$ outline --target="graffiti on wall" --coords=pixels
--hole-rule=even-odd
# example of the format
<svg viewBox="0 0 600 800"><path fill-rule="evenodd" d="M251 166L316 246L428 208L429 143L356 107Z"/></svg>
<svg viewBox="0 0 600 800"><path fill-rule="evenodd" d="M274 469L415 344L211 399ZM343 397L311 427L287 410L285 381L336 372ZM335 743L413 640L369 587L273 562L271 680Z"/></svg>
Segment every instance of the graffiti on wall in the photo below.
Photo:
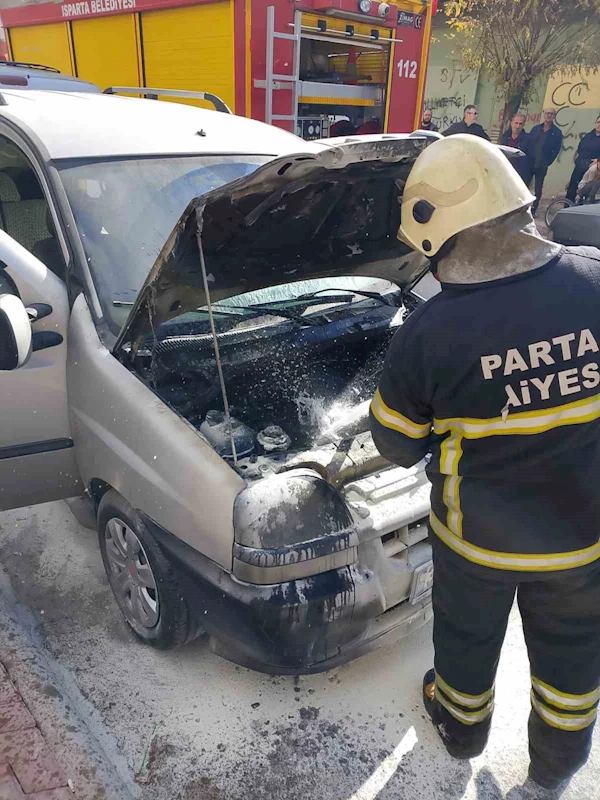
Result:
<svg viewBox="0 0 600 800"><path fill-rule="evenodd" d="M477 73L469 72L451 62L449 66L437 66L429 64L427 80L427 95L424 106L431 109L434 121L442 131L455 122L462 120L464 107L469 104L474 102L477 85Z"/></svg>
<svg viewBox="0 0 600 800"><path fill-rule="evenodd" d="M595 117L600 111L600 74L595 74L590 70L583 70L575 74L570 75L563 72L557 72L551 75L549 79L544 100L544 107L553 107L556 111L556 124L560 127L563 134L563 147L558 159L559 163L564 160L571 164L575 152L582 137L592 128Z"/></svg>
<svg viewBox="0 0 600 800"><path fill-rule="evenodd" d="M533 112L523 108L520 108L518 113L525 116L525 127L537 125L542 121L542 111ZM502 122L504 110L504 106L502 103L498 109L496 124L499 128Z"/></svg>

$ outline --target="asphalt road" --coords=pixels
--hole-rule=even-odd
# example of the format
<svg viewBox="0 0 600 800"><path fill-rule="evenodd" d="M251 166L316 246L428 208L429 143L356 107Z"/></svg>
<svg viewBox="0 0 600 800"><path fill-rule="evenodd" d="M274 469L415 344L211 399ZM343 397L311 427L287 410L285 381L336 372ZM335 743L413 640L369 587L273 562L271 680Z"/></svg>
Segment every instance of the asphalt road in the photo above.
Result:
<svg viewBox="0 0 600 800"><path fill-rule="evenodd" d="M178 652L158 653L137 643L123 624L105 579L95 534L78 526L64 502L0 513L0 620L0 654L8 646L15 671L41 661L60 684L62 701L75 723L66 728L75 731L81 723L103 769L115 776L105 796L119 800L297 800L459 800L526 800L551 796L524 785L527 769L526 723L529 703L528 666L518 615L512 617L499 671L494 725L486 754L470 763L451 761L422 713L420 694L421 678L432 662L431 631L429 625L402 642L326 674L301 678L264 676L229 664L210 653L205 642L198 641ZM600 748L597 744L590 761L561 796L566 800L600 798L595 775L600 767Z"/></svg>

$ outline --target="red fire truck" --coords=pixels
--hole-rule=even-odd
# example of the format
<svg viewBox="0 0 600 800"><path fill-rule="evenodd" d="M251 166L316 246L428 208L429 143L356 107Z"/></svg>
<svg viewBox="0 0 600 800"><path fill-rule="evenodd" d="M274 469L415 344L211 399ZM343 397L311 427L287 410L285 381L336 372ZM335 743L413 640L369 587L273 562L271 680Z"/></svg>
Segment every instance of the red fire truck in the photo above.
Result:
<svg viewBox="0 0 600 800"><path fill-rule="evenodd" d="M151 0L74 0L25 5L1 10L1 34L4 39L4 58L22 63L43 64L94 83L104 89L110 86L140 86L211 92L221 97L236 113L271 123L313 139L337 132L333 125L338 121L360 132L408 132L418 126L424 89L432 17L438 0L395 0L394 4L372 0Z"/></svg>

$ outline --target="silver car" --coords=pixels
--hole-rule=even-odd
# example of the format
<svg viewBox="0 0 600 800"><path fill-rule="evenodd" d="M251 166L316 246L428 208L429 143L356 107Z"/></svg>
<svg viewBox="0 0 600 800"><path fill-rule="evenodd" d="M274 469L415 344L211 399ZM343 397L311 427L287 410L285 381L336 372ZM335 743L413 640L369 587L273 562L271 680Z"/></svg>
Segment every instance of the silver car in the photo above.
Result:
<svg viewBox="0 0 600 800"><path fill-rule="evenodd" d="M419 136L374 137L330 143L309 143L254 121L177 104L96 95L5 92L0 110L0 361L1 370L0 503L2 510L66 497L81 522L96 526L108 580L127 623L142 641L160 648L176 647L205 631L215 652L235 662L273 673L318 672L386 642L400 638L429 620L432 565L428 538L429 487L422 464L408 470L389 464L377 453L368 430L367 411L391 337L424 292L410 289L424 262L397 240L402 189L410 166L427 141Z"/></svg>
<svg viewBox="0 0 600 800"><path fill-rule="evenodd" d="M20 89L75 92L92 92L97 93L101 91L99 87L87 81L64 74L54 67L34 63L20 62L0 61L0 92L4 89Z"/></svg>

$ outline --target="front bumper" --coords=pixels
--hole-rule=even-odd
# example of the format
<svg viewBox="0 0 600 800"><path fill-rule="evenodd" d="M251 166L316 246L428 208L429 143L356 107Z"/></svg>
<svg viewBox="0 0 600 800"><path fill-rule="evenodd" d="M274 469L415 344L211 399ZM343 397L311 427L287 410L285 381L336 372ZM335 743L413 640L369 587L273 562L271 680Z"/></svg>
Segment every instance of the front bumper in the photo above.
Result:
<svg viewBox="0 0 600 800"><path fill-rule="evenodd" d="M182 588L198 626L210 634L212 651L230 661L263 672L274 674L307 674L328 670L385 644L396 642L429 621L433 615L429 596L411 605L408 599L387 608L385 577L377 567L375 542L368 545L356 564L309 577L275 585L259 585L244 583L146 518L148 526L181 575ZM431 549L424 541L410 552L413 558L404 571L408 580L415 567L431 559Z"/></svg>

